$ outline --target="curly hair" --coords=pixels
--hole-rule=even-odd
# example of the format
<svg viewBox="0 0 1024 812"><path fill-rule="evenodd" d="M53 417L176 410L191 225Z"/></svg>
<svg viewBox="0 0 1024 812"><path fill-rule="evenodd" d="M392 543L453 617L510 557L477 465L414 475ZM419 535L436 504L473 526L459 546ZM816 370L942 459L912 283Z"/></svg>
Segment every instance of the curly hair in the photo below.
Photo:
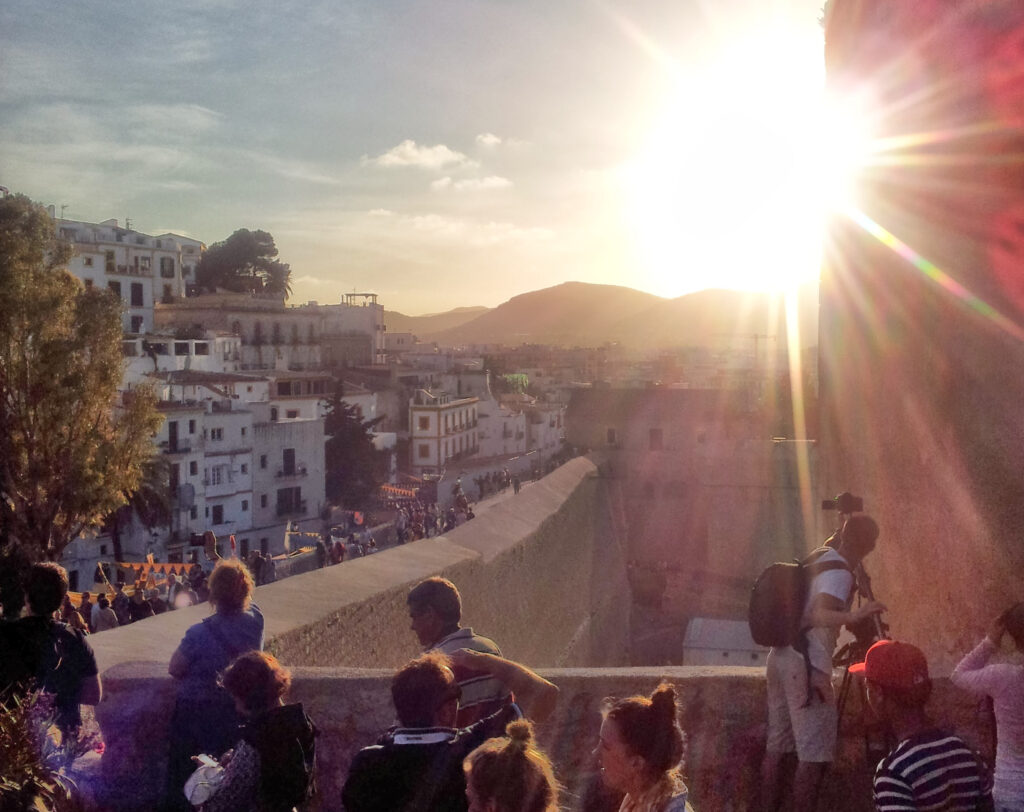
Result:
<svg viewBox="0 0 1024 812"><path fill-rule="evenodd" d="M274 656L265 652L251 651L236 658L220 677L220 684L251 713L273 706L289 689L291 682L290 672L280 664Z"/></svg>
<svg viewBox="0 0 1024 812"><path fill-rule="evenodd" d="M651 777L659 777L678 769L684 753L684 736L677 719L678 714L675 687L663 682L650 697L636 696L625 699L606 701L604 717L614 721L622 741L630 752L641 757Z"/></svg>
<svg viewBox="0 0 1024 812"><path fill-rule="evenodd" d="M219 612L239 612L248 608L254 588L254 583L251 573L243 563L236 559L219 560L211 573L208 584L210 594L209 599Z"/></svg>
<svg viewBox="0 0 1024 812"><path fill-rule="evenodd" d="M485 804L492 805L495 812L558 812L558 786L550 760L534 743L532 723L521 718L508 724L505 737L490 739L470 753L463 763L467 784Z"/></svg>

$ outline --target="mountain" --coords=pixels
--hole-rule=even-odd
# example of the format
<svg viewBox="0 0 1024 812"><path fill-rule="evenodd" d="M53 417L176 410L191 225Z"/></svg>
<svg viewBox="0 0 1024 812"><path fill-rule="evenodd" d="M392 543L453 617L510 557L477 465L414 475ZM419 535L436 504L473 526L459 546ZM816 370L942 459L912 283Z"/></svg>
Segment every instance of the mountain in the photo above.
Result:
<svg viewBox="0 0 1024 812"><path fill-rule="evenodd" d="M421 336L425 339L445 345L477 343L503 343L508 344L537 343L570 346L593 346L606 342L609 325L642 313L665 299L625 287L568 282L557 286L519 295L497 307L457 327Z"/></svg>
<svg viewBox="0 0 1024 812"><path fill-rule="evenodd" d="M500 343L510 345L537 343L567 346L595 346L614 341L628 347L653 349L686 346L723 346L745 341L775 340L780 348L786 341L785 311L781 298L775 294L721 290L703 290L670 300L624 287L571 282L550 288L523 294L458 326L436 332L419 334L422 339L445 345ZM803 287L798 295L798 321L802 348L817 344L817 285Z"/></svg>
<svg viewBox="0 0 1024 812"><path fill-rule="evenodd" d="M487 312L489 308L481 306L456 308L442 313L437 313L420 316L408 316L395 311L384 310L384 321L387 332L410 333L420 337L428 333L436 333L457 327Z"/></svg>

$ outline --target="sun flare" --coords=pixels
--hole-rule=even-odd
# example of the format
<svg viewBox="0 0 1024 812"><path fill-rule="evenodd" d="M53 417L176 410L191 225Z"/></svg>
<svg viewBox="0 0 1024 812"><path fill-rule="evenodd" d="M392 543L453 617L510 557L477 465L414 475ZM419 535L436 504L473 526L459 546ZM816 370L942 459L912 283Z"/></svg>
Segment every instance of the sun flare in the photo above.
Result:
<svg viewBox="0 0 1024 812"><path fill-rule="evenodd" d="M626 175L628 213L645 288L669 297L708 287L786 292L818 277L825 218L830 210L845 208L852 203L854 173L868 142L860 122L825 99L821 36L801 30L762 31L706 63L693 79L681 84Z"/></svg>

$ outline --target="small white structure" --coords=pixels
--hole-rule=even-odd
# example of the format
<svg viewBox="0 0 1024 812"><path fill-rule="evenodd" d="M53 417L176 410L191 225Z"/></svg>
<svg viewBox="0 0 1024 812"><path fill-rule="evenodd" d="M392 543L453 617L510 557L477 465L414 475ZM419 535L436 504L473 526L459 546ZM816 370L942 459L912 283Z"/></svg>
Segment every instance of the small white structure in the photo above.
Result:
<svg viewBox="0 0 1024 812"><path fill-rule="evenodd" d="M707 618L694 618L689 621L683 645L683 664L688 666L721 665L764 667L769 649L758 645L751 638L748 623L744 620L730 620Z"/></svg>

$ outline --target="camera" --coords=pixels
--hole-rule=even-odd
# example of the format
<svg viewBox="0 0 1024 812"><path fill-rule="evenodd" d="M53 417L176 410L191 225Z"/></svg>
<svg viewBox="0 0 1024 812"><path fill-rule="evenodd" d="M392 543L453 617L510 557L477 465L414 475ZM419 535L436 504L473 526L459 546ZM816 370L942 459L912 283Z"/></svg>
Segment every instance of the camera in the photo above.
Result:
<svg viewBox="0 0 1024 812"><path fill-rule="evenodd" d="M831 500L823 500L821 504L821 510L835 510L843 514L850 514L864 511L864 502L862 497L858 497L849 492L843 492Z"/></svg>

